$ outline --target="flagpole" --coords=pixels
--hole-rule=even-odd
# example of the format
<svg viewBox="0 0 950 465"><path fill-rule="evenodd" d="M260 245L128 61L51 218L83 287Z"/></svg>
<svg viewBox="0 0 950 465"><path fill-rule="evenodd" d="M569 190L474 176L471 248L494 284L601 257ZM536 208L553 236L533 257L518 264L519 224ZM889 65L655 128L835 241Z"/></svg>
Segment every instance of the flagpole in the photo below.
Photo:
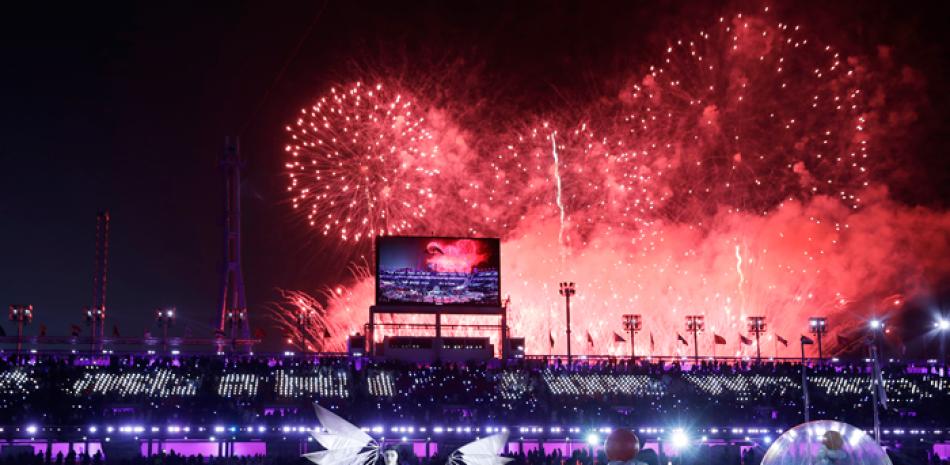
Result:
<svg viewBox="0 0 950 465"><path fill-rule="evenodd" d="M873 431L876 443L880 444L880 424L878 404L879 400L878 391L879 387L877 378L878 372L877 352L876 347L872 345L870 349L871 358L872 358L874 376L871 384L872 390L873 420Z"/></svg>
<svg viewBox="0 0 950 465"><path fill-rule="evenodd" d="M635 332L631 330L631 360L635 362L636 361L635 348Z"/></svg>
<svg viewBox="0 0 950 465"><path fill-rule="evenodd" d="M802 383L804 413L805 424L810 421L809 404L809 398L807 384L807 368L805 362L805 352L804 347L805 343L803 338L800 342L801 344L801 361Z"/></svg>

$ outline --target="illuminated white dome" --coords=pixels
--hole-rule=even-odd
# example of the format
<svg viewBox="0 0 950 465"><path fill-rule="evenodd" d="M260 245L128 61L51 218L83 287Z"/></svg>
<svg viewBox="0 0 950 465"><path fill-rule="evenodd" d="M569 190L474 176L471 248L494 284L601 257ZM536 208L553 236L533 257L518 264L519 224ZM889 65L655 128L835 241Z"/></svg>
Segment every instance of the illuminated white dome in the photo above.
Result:
<svg viewBox="0 0 950 465"><path fill-rule="evenodd" d="M884 450L869 436L861 429L848 424L829 420L820 420L799 425L785 432L770 446L761 465L892 465ZM835 444L835 438L839 439L840 444Z"/></svg>

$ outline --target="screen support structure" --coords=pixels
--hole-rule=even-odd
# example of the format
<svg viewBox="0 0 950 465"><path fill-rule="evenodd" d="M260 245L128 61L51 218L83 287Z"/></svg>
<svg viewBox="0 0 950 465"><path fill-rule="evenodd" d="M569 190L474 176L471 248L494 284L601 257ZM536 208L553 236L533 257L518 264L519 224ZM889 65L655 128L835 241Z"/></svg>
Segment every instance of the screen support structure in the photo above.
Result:
<svg viewBox="0 0 950 465"><path fill-rule="evenodd" d="M493 316L500 318L500 325L467 325L453 324L452 327L469 327L481 329L497 329L499 336L502 358L507 358L507 338L508 334L507 321L507 305L499 307L472 306L474 307L458 306L385 306L375 305L369 307L369 320L367 324L367 353L371 356L377 356L377 350L375 340L375 333L377 329L389 325L377 322L377 315L434 315L435 325L421 325L403 324L395 325L405 327L430 327L435 330L435 338L441 338L444 325L442 319L443 315Z"/></svg>

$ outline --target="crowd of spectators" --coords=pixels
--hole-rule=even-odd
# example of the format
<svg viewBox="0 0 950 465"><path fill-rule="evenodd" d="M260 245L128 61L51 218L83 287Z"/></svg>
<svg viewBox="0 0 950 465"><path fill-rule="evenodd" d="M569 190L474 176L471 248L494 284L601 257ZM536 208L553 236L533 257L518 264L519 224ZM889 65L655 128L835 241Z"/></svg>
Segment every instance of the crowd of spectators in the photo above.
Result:
<svg viewBox="0 0 950 465"><path fill-rule="evenodd" d="M658 426L678 418L705 425L793 426L803 418L801 366L790 363L703 363L695 366L672 362L589 361L572 365L531 361L508 364L414 364L360 360L337 357L271 357L195 356L168 358L149 356L113 356L91 359L79 356L31 356L24 360L0 359L0 424L82 425L112 422L147 424L247 424L262 425L311 424L315 419L310 404L313 400L342 413L354 423L394 425L443 425L447 426L528 425L598 426L603 425ZM948 427L945 412L950 410L950 379L942 367L894 362L883 367L887 408L881 409L882 423L889 427L913 428ZM870 416L872 398L870 365L862 361L807 367L812 418L829 418L864 425Z"/></svg>
<svg viewBox="0 0 950 465"><path fill-rule="evenodd" d="M187 456L170 452L151 456L121 459L106 459L101 455L72 454L51 456L42 454L0 456L0 465L313 465L303 457L273 456L217 457ZM746 448L738 446L700 446L687 453L669 457L651 448L642 449L636 459L648 465L760 465L766 451L761 447L757 446ZM608 463L603 451L592 454L588 449L580 449L567 456L557 450L547 453L536 450L527 453L507 454L511 459L510 465L604 465ZM943 460L925 448L919 447L900 451L888 450L888 455L894 465L950 465L950 460ZM417 457L406 451L400 454L399 465L446 465L446 456ZM382 459L376 465L383 465Z"/></svg>

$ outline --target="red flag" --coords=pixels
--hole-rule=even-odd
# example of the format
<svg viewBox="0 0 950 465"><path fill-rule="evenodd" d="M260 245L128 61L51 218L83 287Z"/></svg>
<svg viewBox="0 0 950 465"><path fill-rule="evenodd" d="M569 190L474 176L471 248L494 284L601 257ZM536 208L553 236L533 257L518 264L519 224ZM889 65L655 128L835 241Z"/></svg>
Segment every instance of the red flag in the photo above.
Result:
<svg viewBox="0 0 950 465"><path fill-rule="evenodd" d="M614 342L626 342L625 338L624 338L618 334L619 333L614 332Z"/></svg>
<svg viewBox="0 0 950 465"><path fill-rule="evenodd" d="M683 336L678 333L677 332L677 337L678 341L682 342L683 344L688 346L688 342L687 341Z"/></svg>
<svg viewBox="0 0 950 465"><path fill-rule="evenodd" d="M720 336L721 335L714 334L714 343L718 345L725 345L727 342L724 337Z"/></svg>
<svg viewBox="0 0 950 465"><path fill-rule="evenodd" d="M586 336L587 334L587 339L588 343L590 346L594 346L594 341L589 331L587 331Z"/></svg>
<svg viewBox="0 0 950 465"><path fill-rule="evenodd" d="M806 336L802 335L801 338L801 344L806 345L814 344L814 340Z"/></svg>
<svg viewBox="0 0 950 465"><path fill-rule="evenodd" d="M786 347L788 346L788 341L779 335L776 334L776 338L779 343Z"/></svg>
<svg viewBox="0 0 950 465"><path fill-rule="evenodd" d="M752 344L752 340L740 334L740 340L742 344L746 345L750 345Z"/></svg>
<svg viewBox="0 0 950 465"><path fill-rule="evenodd" d="M653 353L655 349L655 345L654 338L652 332L650 332L650 350L651 354Z"/></svg>

